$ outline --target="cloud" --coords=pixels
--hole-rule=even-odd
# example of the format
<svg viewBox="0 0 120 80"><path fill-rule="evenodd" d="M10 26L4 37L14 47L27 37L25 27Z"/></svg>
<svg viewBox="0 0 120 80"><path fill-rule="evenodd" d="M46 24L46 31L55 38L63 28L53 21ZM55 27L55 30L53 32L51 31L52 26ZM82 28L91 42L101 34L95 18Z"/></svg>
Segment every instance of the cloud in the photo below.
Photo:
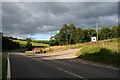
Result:
<svg viewBox="0 0 120 80"><path fill-rule="evenodd" d="M118 3L116 2L2 2L2 21L3 33L7 35L16 37L16 36L25 38L26 37L30 34L30 35L35 36L41 34L42 35L48 35L50 36L55 34L59 31L63 24L75 24L75 26L82 28L94 28L95 26L96 21L99 21L102 27L104 25L112 26L117 25L118 9ZM14 35L17 33L19 35ZM35 37L33 38L36 39ZM47 37L49 36L45 36Z"/></svg>
<svg viewBox="0 0 120 80"><path fill-rule="evenodd" d="M2 2L118 2L120 0L2 0Z"/></svg>

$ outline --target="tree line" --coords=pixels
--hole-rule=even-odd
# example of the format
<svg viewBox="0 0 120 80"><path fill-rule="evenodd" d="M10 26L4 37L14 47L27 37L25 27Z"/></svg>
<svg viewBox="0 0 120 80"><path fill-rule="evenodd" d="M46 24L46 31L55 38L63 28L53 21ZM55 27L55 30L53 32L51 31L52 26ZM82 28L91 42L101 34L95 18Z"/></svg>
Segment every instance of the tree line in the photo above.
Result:
<svg viewBox="0 0 120 80"><path fill-rule="evenodd" d="M15 49L20 48L20 44L17 42L13 42L13 41L8 38L10 37L6 37L2 35L4 34L0 33L0 37L2 41L1 40L2 44L1 47L2 45L2 51L6 51Z"/></svg>
<svg viewBox="0 0 120 80"><path fill-rule="evenodd" d="M94 29L84 29L78 28L73 24L69 24L71 25L64 24L60 30L59 33L55 34L55 36L51 36L50 41L50 45L66 45L71 44L82 43L91 41L91 37L96 36L97 36L97 31ZM98 39L101 40L107 39L118 38L120 37L120 25L116 26L113 26L111 29L109 26L105 26L102 28L98 30Z"/></svg>

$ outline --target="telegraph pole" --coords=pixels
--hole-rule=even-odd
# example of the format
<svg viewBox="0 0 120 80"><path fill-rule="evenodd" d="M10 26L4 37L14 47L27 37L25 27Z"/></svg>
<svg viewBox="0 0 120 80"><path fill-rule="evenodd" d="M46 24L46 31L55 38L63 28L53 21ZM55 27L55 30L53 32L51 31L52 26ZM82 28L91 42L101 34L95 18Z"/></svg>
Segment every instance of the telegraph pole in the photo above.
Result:
<svg viewBox="0 0 120 80"><path fill-rule="evenodd" d="M97 42L98 40L98 29L99 25L97 21L96 23L96 27L97 37Z"/></svg>

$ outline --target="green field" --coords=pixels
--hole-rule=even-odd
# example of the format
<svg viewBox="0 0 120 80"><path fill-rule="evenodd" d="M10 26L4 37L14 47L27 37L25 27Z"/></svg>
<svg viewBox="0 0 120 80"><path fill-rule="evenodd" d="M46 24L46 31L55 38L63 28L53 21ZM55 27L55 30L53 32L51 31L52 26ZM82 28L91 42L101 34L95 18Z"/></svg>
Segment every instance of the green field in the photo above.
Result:
<svg viewBox="0 0 120 80"><path fill-rule="evenodd" d="M49 45L48 44L40 43L32 42L32 46L41 46L48 47ZM12 40L15 42L19 42L21 46L22 45L25 46L27 42L26 41L16 40Z"/></svg>

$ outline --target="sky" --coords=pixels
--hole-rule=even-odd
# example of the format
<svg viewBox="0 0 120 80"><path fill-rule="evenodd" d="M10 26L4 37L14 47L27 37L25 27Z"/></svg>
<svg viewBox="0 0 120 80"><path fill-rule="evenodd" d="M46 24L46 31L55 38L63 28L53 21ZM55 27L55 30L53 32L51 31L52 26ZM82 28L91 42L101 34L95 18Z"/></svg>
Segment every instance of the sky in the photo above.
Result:
<svg viewBox="0 0 120 80"><path fill-rule="evenodd" d="M34 40L49 40L51 36L52 36L59 32L59 31L64 24L73 24L77 27L84 29L88 28L95 29L95 25L97 20L99 23L99 28L101 28L104 26L110 26L110 27L114 26L118 24L118 0L105 0L101 2L100 2L93 0L90 2L89 2L86 0L80 0L82 1L75 0L72 2L74 0L70 0L68 3L68 0L59 0L56 2L53 0L50 1L46 0L39 2L38 0L34 0L28 1L29 0L24 1L12 0L4 0L3 2L2 0L2 5L0 11L0 16L2 16L2 18L0 20L0 26L2 26L2 30L0 27L0 30L7 36L18 37L16 38L23 39L30 38Z"/></svg>

